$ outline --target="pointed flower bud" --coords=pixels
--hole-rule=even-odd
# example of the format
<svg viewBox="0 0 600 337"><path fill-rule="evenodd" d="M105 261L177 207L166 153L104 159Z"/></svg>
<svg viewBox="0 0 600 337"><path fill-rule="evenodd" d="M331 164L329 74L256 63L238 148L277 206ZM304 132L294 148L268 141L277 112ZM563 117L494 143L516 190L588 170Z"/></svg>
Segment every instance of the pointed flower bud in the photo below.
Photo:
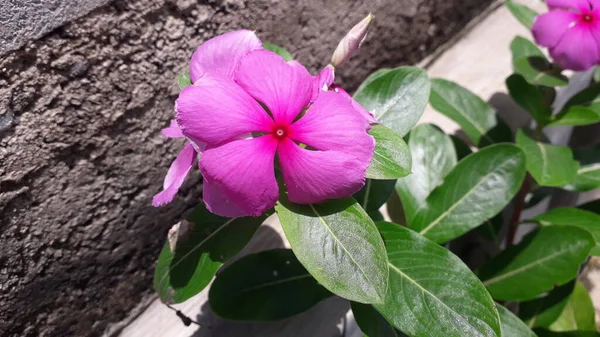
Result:
<svg viewBox="0 0 600 337"><path fill-rule="evenodd" d="M340 42L334 52L330 63L335 67L339 67L346 63L351 56L359 49L361 44L365 40L369 26L374 17L370 12L370 14L353 27Z"/></svg>

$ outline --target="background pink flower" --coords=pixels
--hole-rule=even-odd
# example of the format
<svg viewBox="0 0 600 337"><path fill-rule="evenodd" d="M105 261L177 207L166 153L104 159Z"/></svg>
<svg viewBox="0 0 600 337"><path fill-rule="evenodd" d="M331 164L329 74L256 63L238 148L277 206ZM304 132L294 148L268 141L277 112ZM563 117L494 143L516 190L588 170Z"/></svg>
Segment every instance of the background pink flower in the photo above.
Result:
<svg viewBox="0 0 600 337"><path fill-rule="evenodd" d="M600 62L600 0L548 0L549 12L538 16L534 23L532 31L536 41L539 45L549 48L550 54L556 63L564 68L579 71L587 70Z"/></svg>

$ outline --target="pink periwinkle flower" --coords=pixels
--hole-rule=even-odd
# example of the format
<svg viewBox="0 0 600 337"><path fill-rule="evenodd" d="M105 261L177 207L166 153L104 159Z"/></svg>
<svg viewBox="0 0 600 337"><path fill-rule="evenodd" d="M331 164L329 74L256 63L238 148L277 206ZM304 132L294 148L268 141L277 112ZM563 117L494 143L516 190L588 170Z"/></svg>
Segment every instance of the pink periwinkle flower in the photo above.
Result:
<svg viewBox="0 0 600 337"><path fill-rule="evenodd" d="M539 45L549 48L550 54L556 63L564 68L579 71L584 71L600 63L600 0L548 0L549 12L538 16L535 20L532 31L536 41Z"/></svg>
<svg viewBox="0 0 600 337"><path fill-rule="evenodd" d="M201 151L199 164L204 180L203 198L208 209L217 214L230 217L250 215L257 216L274 206L279 196L279 189L275 174L276 161L285 183L290 201L303 204L319 203L331 199L347 197L357 192L364 185L365 173L373 154L375 141L367 132L370 127L369 123L353 105L353 100L334 91L314 90L319 77L315 80L302 65L294 61L286 62L278 55L256 47L256 41L260 42L251 31L239 31L220 36L205 43L194 55L190 69L194 85L183 89L176 103L177 129L189 142L173 164L165 180L164 198L160 198L162 204L170 201L193 163L196 151ZM236 33L237 44L231 41ZM222 42L227 48L218 48ZM173 135L180 136L176 131L171 130Z"/></svg>

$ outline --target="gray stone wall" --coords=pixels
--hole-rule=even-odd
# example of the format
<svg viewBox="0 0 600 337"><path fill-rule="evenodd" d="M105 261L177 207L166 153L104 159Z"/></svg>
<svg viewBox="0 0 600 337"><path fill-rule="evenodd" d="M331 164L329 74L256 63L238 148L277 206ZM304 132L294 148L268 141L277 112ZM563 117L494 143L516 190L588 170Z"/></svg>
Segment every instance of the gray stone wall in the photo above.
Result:
<svg viewBox="0 0 600 337"><path fill-rule="evenodd" d="M343 33L371 10L375 15L374 27L360 54L338 73L340 83L353 90L367 74L378 68L416 63L462 28L468 21L492 1L470 0L324 0L116 0L79 19L56 28L42 38L26 43L27 39L37 37L43 30L26 34L3 31L0 41L12 41L0 59L0 248L0 336L99 336L111 322L120 321L151 289L153 265L169 227L200 200L201 190L199 176L194 172L173 204L159 209L151 207L151 196L161 189L163 177L182 144L162 137L158 131L168 124L178 92L174 78L185 66L194 49L204 41L217 34L240 28L256 29L263 41L283 45L313 72L324 66ZM10 6L33 3L59 7L76 1L29 1L9 0L0 7L2 21L35 22L36 12L9 11ZM63 23L59 20L46 27L56 27ZM20 49L5 53L9 49L20 45Z"/></svg>

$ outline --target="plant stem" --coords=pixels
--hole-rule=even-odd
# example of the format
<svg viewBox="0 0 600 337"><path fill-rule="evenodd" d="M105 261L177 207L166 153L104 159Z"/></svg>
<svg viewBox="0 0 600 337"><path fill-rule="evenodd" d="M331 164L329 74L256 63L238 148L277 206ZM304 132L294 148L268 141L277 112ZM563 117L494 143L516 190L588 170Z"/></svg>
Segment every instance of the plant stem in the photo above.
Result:
<svg viewBox="0 0 600 337"><path fill-rule="evenodd" d="M520 218L525 206L525 199L530 189L531 176L527 173L516 197L513 209L513 212L508 233L506 237L505 246L508 247L514 244L516 232L520 222Z"/></svg>

